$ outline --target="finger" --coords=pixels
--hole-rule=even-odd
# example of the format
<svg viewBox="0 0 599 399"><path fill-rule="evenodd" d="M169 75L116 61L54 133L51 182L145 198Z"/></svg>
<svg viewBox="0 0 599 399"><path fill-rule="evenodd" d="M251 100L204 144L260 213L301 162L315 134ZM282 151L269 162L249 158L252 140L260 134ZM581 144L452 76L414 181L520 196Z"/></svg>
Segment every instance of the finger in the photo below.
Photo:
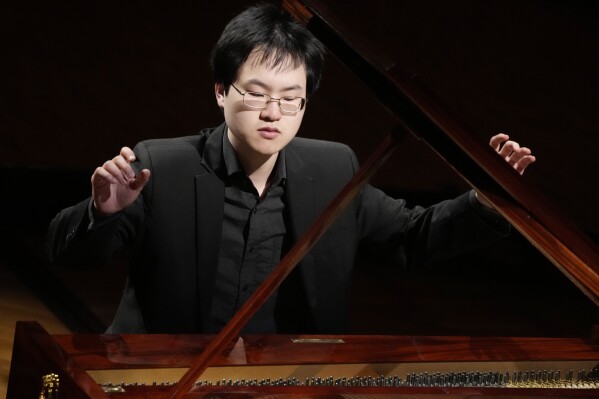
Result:
<svg viewBox="0 0 599 399"><path fill-rule="evenodd" d="M132 190L136 190L138 191L142 189L149 180L151 172L147 169L143 169L143 170L139 172L137 176L129 182L129 186Z"/></svg>
<svg viewBox="0 0 599 399"><path fill-rule="evenodd" d="M527 155L520 160L516 166L516 170L522 175L528 166L536 161L536 158L532 155Z"/></svg>
<svg viewBox="0 0 599 399"><path fill-rule="evenodd" d="M102 167L104 169L111 175L116 179L117 179L119 183L127 185L128 180L123 173L123 171L115 164L114 160L109 160L104 163Z"/></svg>
<svg viewBox="0 0 599 399"><path fill-rule="evenodd" d="M518 144L519 143L517 143L513 141L507 141L503 146L499 152L499 154L503 157L508 161L511 154L515 151L516 151L520 148Z"/></svg>
<svg viewBox="0 0 599 399"><path fill-rule="evenodd" d="M495 135L490 139L489 145L494 149L497 151L499 151L501 144L502 143L510 139L508 135L503 133L500 133Z"/></svg>
<svg viewBox="0 0 599 399"><path fill-rule="evenodd" d="M521 147L511 153L509 160L510 163L515 164L517 163L524 157L531 154L531 150L525 147Z"/></svg>
<svg viewBox="0 0 599 399"><path fill-rule="evenodd" d="M127 181L135 177L135 172L131 166L130 162L124 157L121 155L119 155L112 159L115 164L121 171L123 175Z"/></svg>
<svg viewBox="0 0 599 399"><path fill-rule="evenodd" d="M118 180L102 167L98 167L94 172L91 178L92 185L97 186L101 186L107 184L114 184L118 183Z"/></svg>
<svg viewBox="0 0 599 399"><path fill-rule="evenodd" d="M135 161L136 158L134 152L128 147L122 147L122 148L119 155L120 155L129 162L131 162Z"/></svg>

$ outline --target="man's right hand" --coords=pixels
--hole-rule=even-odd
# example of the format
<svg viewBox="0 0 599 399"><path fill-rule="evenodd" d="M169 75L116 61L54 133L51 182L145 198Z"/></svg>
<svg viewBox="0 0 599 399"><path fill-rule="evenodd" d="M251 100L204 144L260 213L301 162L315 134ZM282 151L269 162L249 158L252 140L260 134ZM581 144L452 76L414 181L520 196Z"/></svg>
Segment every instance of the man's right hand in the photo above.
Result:
<svg viewBox="0 0 599 399"><path fill-rule="evenodd" d="M144 169L136 175L130 164L136 160L134 152L129 147L123 147L119 155L110 160L106 161L101 167L96 168L91 178L92 194L95 209L101 214L105 215L109 215L120 211L135 201L138 196L150 177L150 170Z"/></svg>

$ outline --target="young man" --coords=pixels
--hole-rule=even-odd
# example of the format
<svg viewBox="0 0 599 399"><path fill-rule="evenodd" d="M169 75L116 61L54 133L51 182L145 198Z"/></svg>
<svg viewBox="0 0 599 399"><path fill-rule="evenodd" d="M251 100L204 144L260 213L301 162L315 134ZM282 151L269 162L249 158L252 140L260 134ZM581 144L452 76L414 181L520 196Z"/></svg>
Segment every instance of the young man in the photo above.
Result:
<svg viewBox="0 0 599 399"><path fill-rule="evenodd" d="M221 329L359 168L353 152L343 144L296 138L306 107L306 100L318 86L323 58L322 45L304 28L275 6L263 5L246 10L227 25L212 54L216 101L223 112L225 122L218 128L203 130L196 136L140 142L133 151L125 146L117 156L98 167L91 178L92 197L58 214L51 224L48 240L49 256L55 261L79 264L104 263L123 245L133 247L128 282L114 321L108 331L118 333L163 332L173 333L216 332ZM510 228L497 214L479 204L473 192L428 208L407 209L403 200L396 200L367 185L273 296L247 324L245 332L293 332L338 333L347 332L350 277L357 245L364 241L409 264L417 266L482 245L505 234ZM529 150L509 141L506 135L496 135L490 142L521 174L534 159Z"/></svg>

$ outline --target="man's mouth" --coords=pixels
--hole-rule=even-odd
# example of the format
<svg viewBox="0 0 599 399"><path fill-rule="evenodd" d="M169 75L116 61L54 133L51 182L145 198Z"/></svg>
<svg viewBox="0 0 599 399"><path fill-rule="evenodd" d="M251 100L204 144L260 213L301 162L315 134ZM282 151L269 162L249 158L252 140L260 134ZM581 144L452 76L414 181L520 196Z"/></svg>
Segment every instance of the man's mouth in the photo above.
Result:
<svg viewBox="0 0 599 399"><path fill-rule="evenodd" d="M280 132L277 128L273 127L263 127L258 130L261 136L262 137L268 139L273 139L280 135Z"/></svg>

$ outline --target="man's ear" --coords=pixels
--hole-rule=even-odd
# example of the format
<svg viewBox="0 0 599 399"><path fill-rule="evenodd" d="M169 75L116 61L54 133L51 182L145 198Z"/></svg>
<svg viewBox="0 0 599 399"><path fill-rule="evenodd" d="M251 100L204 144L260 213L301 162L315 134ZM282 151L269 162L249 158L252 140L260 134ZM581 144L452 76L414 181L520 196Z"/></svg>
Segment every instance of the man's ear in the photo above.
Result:
<svg viewBox="0 0 599 399"><path fill-rule="evenodd" d="M218 106L222 109L224 109L224 105L225 91L224 84L220 83L215 83L215 94Z"/></svg>

